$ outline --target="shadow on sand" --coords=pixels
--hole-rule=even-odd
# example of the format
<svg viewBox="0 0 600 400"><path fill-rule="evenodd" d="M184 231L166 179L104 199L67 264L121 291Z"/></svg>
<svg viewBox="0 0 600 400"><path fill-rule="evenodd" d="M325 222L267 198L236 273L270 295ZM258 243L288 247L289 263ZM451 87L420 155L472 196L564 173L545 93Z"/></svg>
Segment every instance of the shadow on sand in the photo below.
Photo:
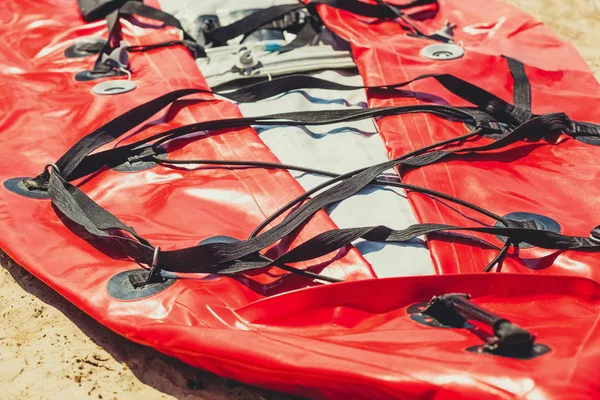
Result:
<svg viewBox="0 0 600 400"><path fill-rule="evenodd" d="M49 306L58 310L77 326L92 342L106 351L118 362L126 365L140 382L174 398L199 399L224 398L277 400L295 398L289 395L277 393L253 387L231 380L225 379L205 371L194 368L174 358L162 354L151 348L134 343L104 327L36 278L15 262L0 249L0 264L12 277L17 284L24 290Z"/></svg>

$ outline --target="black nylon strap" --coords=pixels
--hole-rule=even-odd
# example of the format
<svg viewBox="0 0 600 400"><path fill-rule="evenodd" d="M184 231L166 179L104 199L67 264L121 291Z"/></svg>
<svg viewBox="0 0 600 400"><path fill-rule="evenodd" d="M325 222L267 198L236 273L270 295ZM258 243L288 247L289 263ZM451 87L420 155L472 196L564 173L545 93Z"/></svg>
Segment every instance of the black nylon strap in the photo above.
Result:
<svg viewBox="0 0 600 400"><path fill-rule="evenodd" d="M418 81L431 78L436 80L452 93L470 102L497 119L515 125L525 122L528 118L516 118L513 114L515 107L493 94L451 74L425 74L404 82L374 86L360 86L346 85L306 75L291 75L257 83L232 91L219 91L223 86L217 86L213 88L216 93L237 102L252 102L271 97L280 93L297 89L308 89L313 88L333 90L382 89L391 90L401 88Z"/></svg>
<svg viewBox="0 0 600 400"><path fill-rule="evenodd" d="M600 139L600 124L596 124L588 122L584 122L572 121L572 126L571 130L575 136L592 136Z"/></svg>
<svg viewBox="0 0 600 400"><path fill-rule="evenodd" d="M163 11L153 7L151 7L139 1L127 1L120 9L121 12L126 15L136 15L162 22L168 26L174 27L182 31L185 38L183 39L192 41L194 40L184 29L178 19L171 15Z"/></svg>
<svg viewBox="0 0 600 400"><path fill-rule="evenodd" d="M398 164L419 166L438 161L448 155L457 153L495 150L527 137L528 133L542 129L562 129L565 123L560 115L534 118L499 141L490 144L469 149L438 151L431 156L427 153L410 159L398 159L370 167L343 182L319 194L287 217L280 224L260 235L245 241L234 243L215 243L169 252L164 252L161 256L161 268L178 272L213 272L221 267L244 259L274 243L292 232L325 205L345 199L365 186L382 172ZM99 206L81 192L74 196L70 193L79 190L58 177L61 181L61 185L49 185L49 196L55 205L67 218L82 225L90 233L96 236L96 229L123 229L124 224L114 218L104 219L101 227L94 223L105 211L98 211ZM109 236L125 245L128 254L137 261L148 263L151 259L154 251L145 244L113 236ZM85 218L74 214L81 212L85 213ZM95 224L91 228L87 225L91 222ZM52 178L58 175L54 172ZM78 203L77 207L71 206Z"/></svg>
<svg viewBox="0 0 600 400"><path fill-rule="evenodd" d="M431 164L452 156L496 150L521 140L534 139L571 129L575 125L563 114L551 114L530 119L499 140L483 146L446 150L438 150L401 158L367 168L350 175L341 183L322 192L289 215L278 225L264 233L239 243L214 244L168 252L161 256L161 268L178 272L218 272L229 273L240 268L257 268L256 253L291 233L324 206L347 198L374 180L382 172L396 165L412 168ZM93 235L119 241L129 256L138 261L146 263L151 261L154 249L131 229L94 202L56 173L50 173L48 191L53 203L65 216L86 229ZM472 118L472 114L451 107L435 106L413 106L363 110L346 110L279 114L251 119L243 119L212 121L182 127L145 140L168 140L194 130L215 129L253 124L319 124L388 115L401 112L432 112L440 115ZM491 113L505 116L508 112L515 123L522 117L514 117L514 107L488 92L450 75L424 75L414 80L391 86L400 87L416 80L432 77L453 92ZM85 160L90 160L97 155L87 157L92 151L116 138L139 123L120 133L97 131L82 140L87 141L76 150L79 159L67 168L59 167L62 175L68 177ZM350 239L360 233L372 239L380 237L365 228L356 228L364 230L325 237L319 245L322 252ZM576 245L570 238L567 244L571 248L590 248L590 243L580 241ZM562 238L549 239L549 246L565 246ZM294 262L294 254L273 262ZM199 257L204 261L199 267L193 261ZM271 90L267 87L263 92L257 91L261 97ZM132 236L117 235L113 231L120 231ZM501 233L518 242L520 238ZM390 238L404 238L400 233ZM312 254L308 251L301 257L308 257ZM149 110L141 110L141 114L148 114ZM172 267L164 268L163 264L168 265L174 263ZM165 106L148 115L146 119ZM194 89L188 94L200 92ZM323 85L321 81L314 85ZM331 82L326 85L337 85Z"/></svg>
<svg viewBox="0 0 600 400"><path fill-rule="evenodd" d="M400 114L415 113L428 113L445 118L468 121L473 118L468 110L458 110L451 107L435 105L423 105L421 106L409 106L363 109L349 109L333 111L329 110L286 113L269 115L260 117L246 117L202 122L184 126L160 133L134 143L86 156L70 174L64 176L68 180L74 180L94 172L106 165L111 166L120 165L129 158L138 156L142 154L133 150L145 144L161 139L153 145L158 146L164 142L190 133L208 130L226 129L254 125L281 126L299 126L322 125Z"/></svg>
<svg viewBox="0 0 600 400"><path fill-rule="evenodd" d="M352 243L360 238L371 241L393 243L407 242L415 239L420 236L446 232L477 232L508 237L518 242L525 242L541 248L564 250L570 250L574 249L592 251L600 251L600 245L587 237L567 236L548 231L517 227L462 227L438 224L417 224L401 230L396 230L383 226L341 229L325 232L305 242L271 262L256 260L236 260L201 271L184 268L175 271L172 265L165 269L174 272L208 272L222 274L233 274L283 263L292 263L306 261L323 256Z"/></svg>
<svg viewBox="0 0 600 400"><path fill-rule="evenodd" d="M108 33L108 39L99 53L94 65L93 72L100 73L104 73L112 69L110 66L103 64L103 55L108 54L117 46L118 46L122 39L122 35L120 23L119 24L120 13L119 9L115 9L108 14L106 18Z"/></svg>
<svg viewBox="0 0 600 400"><path fill-rule="evenodd" d="M379 4L375 5L355 0L313 0L306 4L301 3L297 4L281 5L274 6L258 11L243 18L229 25L204 32L204 36L206 43L215 46L223 45L228 41L242 35L247 35L268 24L283 17L286 14L317 5L325 5L350 12L361 16L384 19L392 19L398 16L389 6ZM410 3L399 5L394 5L394 8L401 10L432 4L437 4L437 0L417 0Z"/></svg>
<svg viewBox="0 0 600 400"><path fill-rule="evenodd" d="M278 264L305 261L327 254L350 243L359 238L373 241L390 242L405 242L426 234L455 231L470 231L505 236L519 242L526 242L539 247L554 249L575 249L595 251L600 250L600 244L588 238L567 236L547 231L519 227L519 223L514 220L510 227L460 227L448 225L428 224L417 224L402 230L394 230L384 226L333 230L321 234L272 261L256 260L256 243L260 237L243 242L227 243L211 243L185 249L162 252L158 267L166 271L185 273L189 272L231 274ZM133 230L111 215L107 216L107 212L73 186L63 180L54 170L51 174L49 192L54 205L72 221L78 223L93 235L111 239L120 243L130 257L139 262L150 264L155 250L146 242L136 241L131 238L113 233L116 229L125 231L137 237Z"/></svg>
<svg viewBox="0 0 600 400"><path fill-rule="evenodd" d="M96 204L79 190L62 179L58 173L50 173L49 190L55 194L52 203L71 217L72 221L83 227L91 233L97 236L106 237L110 236L105 232L115 229L127 232L144 244L148 244L148 242L136 233L134 229L124 224L112 214Z"/></svg>
<svg viewBox="0 0 600 400"><path fill-rule="evenodd" d="M424 75L409 81L385 86L354 86L344 85L308 76L299 75L283 77L269 82L264 82L242 88L233 92L216 92L221 95L237 101L253 101L271 96L295 88L320 88L338 90L353 90L362 88L373 89L393 89L402 87L419 79L435 78L453 93L479 106L479 115L484 110L493 115L502 116L501 120L510 122L513 118L510 112L515 108L496 96L465 81L448 74ZM86 156L99 147L117 138L175 100L186 95L207 91L190 89L168 94L130 111L82 139L71 148L56 164L65 178L70 179L70 175ZM212 121L214 125L204 123L188 125L172 132L165 132L162 136L175 135L178 131L189 133L194 130L215 129L262 123L270 119L283 118L290 119L302 124L324 122L333 118L343 118L347 121L353 118L365 118L403 112L430 112L452 117L453 113L455 118L477 120L482 118L473 110L459 110L448 107L428 108L404 108L392 110L368 110L364 111L346 110L337 111L335 116L331 111L320 113L294 113L276 116L267 116L261 119L225 120L220 122ZM43 189L48 177L46 172L41 176L26 182L27 187ZM109 161L105 159L103 161L87 164L98 169ZM595 129L580 125L574 125L582 131L585 127L587 132L595 133ZM123 149L118 151L125 155L129 150ZM83 171L94 171L89 168L84 168Z"/></svg>
<svg viewBox="0 0 600 400"><path fill-rule="evenodd" d="M270 245L282 237L287 235L304 222L320 209L328 205L345 199L355 194L383 172L397 165L407 165L413 167L428 165L441 160L453 154L484 152L499 149L517 141L522 140L535 131L539 134L539 129L559 130L564 128L565 122L562 115L551 115L537 118L526 123L501 139L490 144L469 149L465 149L434 151L406 159L402 157L364 169L341 183L326 190L319 194L290 214L281 223L262 234L250 239L248 243L259 238L263 241L255 241L261 245L266 241L265 247ZM224 262L232 260L221 260Z"/></svg>
<svg viewBox="0 0 600 400"><path fill-rule="evenodd" d="M523 63L513 58L505 56L512 76L514 81L514 88L513 95L514 99L513 104L517 107L521 108L527 111L531 111L531 87L529 79L525 71L525 67Z"/></svg>
<svg viewBox="0 0 600 400"><path fill-rule="evenodd" d="M91 22L103 19L108 15L114 11L118 9L126 2L131 0L78 0L78 5L83 18L87 22ZM140 0L134 0L137 1L142 1Z"/></svg>
<svg viewBox="0 0 600 400"><path fill-rule="evenodd" d="M533 115L531 111L531 86L525 71L525 67L523 63L513 58L505 57L508 63L509 67L514 83L513 87L514 107L511 111L511 114L515 120L527 120Z"/></svg>
<svg viewBox="0 0 600 400"><path fill-rule="evenodd" d="M317 40L321 29L320 23L314 20L314 18L310 18L300 29L297 33L295 38L289 43L281 47L278 51L279 53L283 53L302 47L312 44Z"/></svg>
<svg viewBox="0 0 600 400"><path fill-rule="evenodd" d="M437 0L417 0L403 4L395 4L391 7L383 2L375 5L355 0L312 0L307 4L314 5L325 5L365 17L384 19L393 19L398 17L398 13L393 9L400 10L406 10L412 8L437 4Z"/></svg>
<svg viewBox="0 0 600 400"><path fill-rule="evenodd" d="M100 73L104 73L111 70L111 66L104 65L102 61L104 54L108 54L119 45L122 39L121 28L119 20L122 15L136 15L162 22L166 25L174 27L182 31L186 42L194 42L194 39L184 30L179 21L171 15L160 10L146 5L141 0L122 0L114 1L92 0L79 0L80 9L86 21L91 21L103 18L107 19L108 40L99 54L94 66L93 72ZM203 49L199 48L194 48L194 53L200 55L204 55ZM153 48L163 47L170 42L165 42Z"/></svg>
<svg viewBox="0 0 600 400"><path fill-rule="evenodd" d="M174 40L170 41L143 45L128 46L126 51L133 52L144 52L162 48L180 45L185 46L190 52L195 59L202 57L206 55L204 48L193 41L189 40Z"/></svg>
<svg viewBox="0 0 600 400"><path fill-rule="evenodd" d="M268 24L280 18L289 13L305 8L304 4L300 3L298 4L278 5L261 10L251 14L229 25L204 32L204 36L207 44L211 44L216 46L225 44L228 41L239 36L247 35Z"/></svg>
<svg viewBox="0 0 600 400"><path fill-rule="evenodd" d="M61 173L64 177L68 177L88 154L118 138L131 129L137 126L176 100L191 94L202 93L210 93L210 91L199 89L185 89L171 92L134 108L128 111L94 131L81 139L66 152L55 164L60 169ZM30 188L35 188L42 189L47 185L49 178L48 171L45 171L37 177L24 183Z"/></svg>

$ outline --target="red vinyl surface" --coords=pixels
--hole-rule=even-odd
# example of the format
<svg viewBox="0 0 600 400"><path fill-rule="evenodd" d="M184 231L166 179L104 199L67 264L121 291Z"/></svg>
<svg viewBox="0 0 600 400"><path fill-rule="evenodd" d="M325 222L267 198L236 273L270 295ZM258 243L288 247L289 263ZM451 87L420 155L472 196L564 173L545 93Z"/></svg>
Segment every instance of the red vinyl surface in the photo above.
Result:
<svg viewBox="0 0 600 400"><path fill-rule="evenodd" d="M310 263L322 265L313 269L349 282L309 288L306 279L274 269L232 278L211 276L179 281L154 296L135 301L119 301L107 295L107 281L118 272L139 268L137 264L96 248L62 223L48 200L33 200L0 188L0 245L12 258L95 319L125 337L221 375L255 385L316 398L457 398L566 398L594 396L600 388L596 370L600 357L598 258L592 254L525 250L505 263L502 274L477 274L498 250L431 239L432 255L442 276L376 279L370 266L355 249L346 249ZM186 49L173 47L131 55L136 90L122 95L101 97L89 92L98 81L76 82L73 75L92 66L94 58L66 59L62 52L80 37L106 36L105 22L83 23L74 1L24 0L5 3L0 12L0 85L3 95L0 99L0 181L21 176L35 176L86 134L131 108L175 89L207 86ZM429 30L437 29L446 18L459 25L456 38L465 44L466 56L444 64L423 60L418 54L424 40L411 38L393 22L365 24L350 14L320 7L326 24L350 41L366 84L396 83L425 73L450 72L511 101L512 79L501 53L524 61L532 84L533 112L565 111L571 118L599 123L598 84L572 47L554 38L544 27L517 10L494 0L442 1L437 17L420 23ZM265 217L303 191L297 182L285 171L204 168L187 170L158 166L145 172L126 173L106 169L77 183L84 192L163 250L192 246L205 238L222 235L245 238ZM596 157L600 149L564 136L556 143L522 143L495 155L431 166L404 175L405 180L460 197L501 214L518 210L545 214L561 223L563 233L585 235L598 223L594 211L598 196ZM480 338L463 329L436 329L417 324L406 314L406 307L452 291L472 294L473 302L532 331L552 352L526 361L464 351L482 343ZM278 161L251 128L216 132L181 141L169 149L169 157ZM391 156L466 132L464 126L428 116L414 115L384 118L378 123ZM195 121L239 116L239 109L230 103L208 99L204 102L186 101L158 114L125 142ZM410 196L420 221L467 224L466 218L446 206L415 194ZM370 105L413 104L423 96L456 105L464 105L432 81L412 84L417 97L391 98L370 97ZM174 29L149 29L123 21L125 37L132 44L158 43L177 37ZM292 239L268 251L272 256L336 225L321 212Z"/></svg>
<svg viewBox="0 0 600 400"><path fill-rule="evenodd" d="M532 110L536 114L563 112L576 120L600 123L600 86L582 58L571 45L558 39L543 25L517 9L500 1L481 1L443 0L435 17L416 24L431 33L443 26L446 20L456 24L455 41L464 45L465 56L456 60L434 61L420 56L420 49L433 42L408 36L400 25L391 21L366 24L364 18L324 6L318 8L327 26L352 43L357 64L366 85L380 85L401 82L424 74L449 73L487 90L512 104L513 81L504 55L522 61L531 84ZM455 160L426 167L403 174L403 182L427 187L461 198L500 215L516 212L536 213L552 218L561 225L561 234L587 236L598 223L595 210L600 202L600 173L596 161L600 155L600 147L583 143L562 135L556 142L522 142L491 154L472 156L467 160ZM380 119L378 125L391 157L397 157L415 149L466 133L468 129L463 124L424 114L408 114ZM597 255L578 252L558 252L531 248L520 250L518 257L509 257L502 270L506 272L577 275L600 280ZM479 247L431 236L430 247L435 265L440 274L480 272L497 253L499 248ZM405 97L385 97L379 93L368 93L370 107L432 103L466 106L472 105L450 93L434 80L422 80L410 85ZM488 225L495 222L460 206L450 206L418 194L410 194L409 198L420 221L472 226L471 217ZM503 245L497 238L480 235L493 246Z"/></svg>

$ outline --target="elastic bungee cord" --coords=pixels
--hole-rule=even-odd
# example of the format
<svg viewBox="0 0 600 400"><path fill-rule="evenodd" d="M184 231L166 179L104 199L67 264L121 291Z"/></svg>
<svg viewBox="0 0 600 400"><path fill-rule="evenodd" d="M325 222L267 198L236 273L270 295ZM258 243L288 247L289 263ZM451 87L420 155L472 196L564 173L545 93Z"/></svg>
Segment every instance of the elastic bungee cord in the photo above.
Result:
<svg viewBox="0 0 600 400"><path fill-rule="evenodd" d="M147 158L157 164L166 165L199 165L238 166L254 168L279 169L302 172L335 178L341 177L342 175L327 171L286 164L249 161L205 160L206 159L188 160L180 160L162 159L152 155ZM443 199L465 207L489 217L507 226L508 226L506 219L496 214L471 203L449 195L436 191L413 185L390 181L383 179L377 179L369 183L374 185L395 187ZM307 192L293 200L270 216L253 231L250 238L255 236L267 225L288 209L300 203L310 197L310 193ZM508 254L508 251L513 244L517 245L509 239L502 248L498 255L484 268L483 272L489 272L497 265L501 264ZM308 276L327 281L343 281L324 276L319 274L309 273ZM274 265L288 271L303 274L308 271L301 270L288 266ZM332 181L328 181L318 186L323 186ZM311 189L310 192L316 192L317 190Z"/></svg>
<svg viewBox="0 0 600 400"><path fill-rule="evenodd" d="M330 177L331 179L304 193L288 203L261 223L251 234L249 238L254 237L275 219L286 211L310 197L311 195L344 179L352 176L365 170L366 168L360 169L343 174L339 174L318 169L280 163L234 160L207 160L203 159L185 160L162 159L153 154L143 157L138 160L146 159L162 165L202 165L237 166L255 168L278 169L290 170ZM460 199L432 190L412 185L377 178L370 184L395 187L440 198L465 207L498 221L508 227L507 220L492 212ZM475 130L467 134L416 150L397 159L399 161L421 154L429 150L455 142L468 139L479 134L481 130ZM283 264L274 264L282 269L308 277L330 282L337 282L341 280L302 270ZM500 252L485 268L483 272L488 272L501 263L508 253L509 248L513 243L509 240L505 244ZM265 257L260 255L266 261L273 261Z"/></svg>

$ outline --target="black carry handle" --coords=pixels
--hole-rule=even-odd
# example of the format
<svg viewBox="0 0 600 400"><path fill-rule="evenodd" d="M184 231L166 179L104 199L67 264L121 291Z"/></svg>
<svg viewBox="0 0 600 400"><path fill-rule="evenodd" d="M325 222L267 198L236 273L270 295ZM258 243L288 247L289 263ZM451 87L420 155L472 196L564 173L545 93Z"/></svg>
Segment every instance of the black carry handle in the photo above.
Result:
<svg viewBox="0 0 600 400"><path fill-rule="evenodd" d="M468 294L453 293L434 297L429 303L426 308L422 313L436 319L436 320L445 325L457 327L464 327L467 320L473 320L478 321L490 327L494 336L489 337L485 346L488 351L504 355L515 354L524 354L533 352L535 336L528 331L518 326L506 319L494 314L471 302Z"/></svg>

